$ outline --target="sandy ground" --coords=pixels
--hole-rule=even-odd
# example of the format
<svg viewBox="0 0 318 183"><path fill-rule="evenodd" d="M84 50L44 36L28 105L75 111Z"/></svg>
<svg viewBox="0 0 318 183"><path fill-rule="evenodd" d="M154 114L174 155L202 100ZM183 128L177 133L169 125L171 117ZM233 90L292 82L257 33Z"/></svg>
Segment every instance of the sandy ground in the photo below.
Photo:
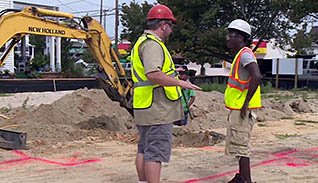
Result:
<svg viewBox="0 0 318 183"><path fill-rule="evenodd" d="M28 149L16 151L0 150L0 182L23 182L27 183L60 182L79 183L83 182L110 183L138 183L134 163L136 149L137 133L132 122L132 119L126 111L108 99L102 90L84 90L75 91L35 93L22 93L0 97L0 108L1 114L8 116L9 120L0 119L0 127L11 130L26 132L28 136ZM316 93L307 93L278 92L264 95L263 103L264 107L259 113L258 121L254 127L251 141L253 146L251 159L253 179L259 183L280 183L284 182L295 183L301 182L312 183L318 182L318 136L317 132L318 102ZM187 127L175 127L174 132L174 146L170 163L163 164L162 175L162 182L197 182L226 183L238 169L236 158L224 156L224 139L227 112L224 107L222 94L215 92L204 93L198 92L196 101L192 111L195 117Z"/></svg>

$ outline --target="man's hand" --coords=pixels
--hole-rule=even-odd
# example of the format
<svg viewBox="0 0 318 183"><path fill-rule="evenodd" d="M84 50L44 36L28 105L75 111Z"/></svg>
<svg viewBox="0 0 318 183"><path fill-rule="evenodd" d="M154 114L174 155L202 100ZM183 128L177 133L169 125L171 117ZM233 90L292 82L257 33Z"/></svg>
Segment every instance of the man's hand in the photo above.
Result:
<svg viewBox="0 0 318 183"><path fill-rule="evenodd" d="M186 71L181 67L174 69L178 72Z"/></svg>
<svg viewBox="0 0 318 183"><path fill-rule="evenodd" d="M151 72L147 74L146 75L146 76L150 82L163 86L179 86L186 89L202 90L201 88L195 85L185 81L176 79L176 78L169 76L168 76L164 73L161 71L153 71L155 72Z"/></svg>
<svg viewBox="0 0 318 183"><path fill-rule="evenodd" d="M247 115L248 106L244 105L243 106L240 111L241 111L241 115L240 113L242 119L244 119L248 116Z"/></svg>
<svg viewBox="0 0 318 183"><path fill-rule="evenodd" d="M202 88L200 88L200 87L189 82L188 82L181 80L177 80L179 81L179 85L181 88L190 89L198 90L202 90Z"/></svg>

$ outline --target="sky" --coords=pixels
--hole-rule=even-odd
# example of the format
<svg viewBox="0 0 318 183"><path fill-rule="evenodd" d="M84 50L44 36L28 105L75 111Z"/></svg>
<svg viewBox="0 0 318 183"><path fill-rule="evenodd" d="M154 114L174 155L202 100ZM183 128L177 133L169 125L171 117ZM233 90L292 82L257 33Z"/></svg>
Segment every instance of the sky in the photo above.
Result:
<svg viewBox="0 0 318 183"><path fill-rule="evenodd" d="M115 0L16 0L15 1L27 3L39 4L44 5L55 6L59 7L60 11L75 14L76 17L81 17L86 15L93 16L96 20L100 21L99 13L100 15L100 5L101 1L103 1L103 9L109 10L113 10L115 7ZM106 19L106 31L109 37L113 38L115 34L115 16L113 15L108 15ZM134 1L140 4L146 1L151 4L152 4L157 1L155 0L136 0ZM134 0L132 0L118 0L119 6L124 3L128 4ZM112 11L108 14L112 14L116 11ZM118 30L121 31L121 25Z"/></svg>

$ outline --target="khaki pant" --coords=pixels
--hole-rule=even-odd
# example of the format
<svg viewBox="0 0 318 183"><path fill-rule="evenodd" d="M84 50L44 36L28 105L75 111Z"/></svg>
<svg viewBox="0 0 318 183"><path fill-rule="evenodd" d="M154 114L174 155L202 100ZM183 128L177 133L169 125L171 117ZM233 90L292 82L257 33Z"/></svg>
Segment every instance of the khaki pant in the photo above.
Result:
<svg viewBox="0 0 318 183"><path fill-rule="evenodd" d="M250 137L252 129L254 123L252 117L253 116L249 110L245 119L242 119L240 116L241 111L239 110L231 110L229 114L228 115L228 122L226 139L225 154L228 155L250 157Z"/></svg>

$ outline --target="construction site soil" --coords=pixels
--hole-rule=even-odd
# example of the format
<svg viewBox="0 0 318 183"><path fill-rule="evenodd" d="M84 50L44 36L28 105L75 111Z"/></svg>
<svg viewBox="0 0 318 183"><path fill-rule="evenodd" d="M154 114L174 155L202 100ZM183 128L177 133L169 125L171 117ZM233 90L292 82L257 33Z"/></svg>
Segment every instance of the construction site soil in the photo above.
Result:
<svg viewBox="0 0 318 183"><path fill-rule="evenodd" d="M0 119L0 128L15 131L27 133L27 150L19 151L0 150L0 179L6 182L128 182L137 182L137 178L134 168L134 159L138 134L132 118L128 112L117 103L110 100L102 90L93 89L93 90L82 89L73 91L30 93L21 93L0 96L0 113L9 119ZM285 167L275 154L293 151L310 152L318 151L317 123L315 119L318 115L318 93L299 91L295 92L287 91L275 91L262 96L262 102L263 108L257 112L258 117L252 136L253 151L252 164L259 166L262 162L265 166L260 166L255 176L257 182L304 182L318 182L318 153L308 156L303 154L294 159L284 156L283 160L298 160ZM224 94L215 91L209 92L196 91L196 101L191 110L193 117L186 127L175 127L173 131L173 142L174 146L171 163L163 165L163 182L227 182L237 169L236 160L223 156L226 120L229 111L224 106ZM273 167L266 169L266 157L276 157L278 163ZM19 158L18 154L28 159L10 163L11 159ZM39 160L39 156L48 160L32 164L27 162ZM73 163L80 160L88 160L87 164L78 165ZM94 158L96 165L89 163ZM58 164L67 160L68 164ZM19 175L14 175L16 171L20 171ZM259 159L253 163L253 158ZM278 176L270 177L273 173ZM57 167L58 165L62 165L62 169ZM42 162L50 162L48 165ZM77 171L74 167L79 167Z"/></svg>

